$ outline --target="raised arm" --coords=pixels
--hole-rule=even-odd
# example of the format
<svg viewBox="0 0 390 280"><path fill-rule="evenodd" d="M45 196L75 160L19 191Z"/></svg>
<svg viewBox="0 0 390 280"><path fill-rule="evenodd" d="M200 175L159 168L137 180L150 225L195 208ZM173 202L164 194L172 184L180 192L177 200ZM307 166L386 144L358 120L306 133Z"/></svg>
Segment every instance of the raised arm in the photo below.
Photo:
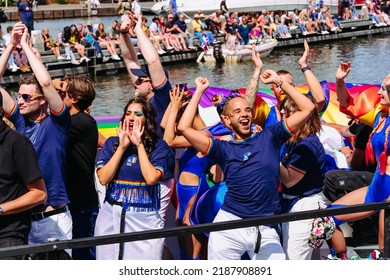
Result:
<svg viewBox="0 0 390 280"><path fill-rule="evenodd" d="M294 132L298 130L306 121L312 112L315 108L315 105L311 102L309 98L308 98L297 90L293 86L288 83L283 82L284 78L277 75L277 73L272 70L265 70L261 76L261 79L264 84L268 84L273 83L280 87L291 99L296 105L298 109L297 111L289 116L286 121L288 128Z"/></svg>
<svg viewBox="0 0 390 280"><path fill-rule="evenodd" d="M209 82L206 78L198 77L195 82L196 84L196 90L192 98L183 114L179 124L178 129L182 132L184 136L189 142L193 146L200 152L203 154L206 154L209 148L210 138L199 131L195 130L192 126L193 121L197 111L197 107L199 103L201 97L204 92L209 86Z"/></svg>
<svg viewBox="0 0 390 280"><path fill-rule="evenodd" d="M336 90L337 96L340 106L345 107L347 107L349 103L349 98L350 98L348 89L347 88L344 80L348 75L350 71L351 67L350 62L341 62L341 63L336 73Z"/></svg>
<svg viewBox="0 0 390 280"><path fill-rule="evenodd" d="M260 76L263 65L263 63L260 57L260 54L255 52L256 45L252 43L252 60L254 64L255 67L253 75L247 87L245 97L246 99L249 103L252 110L254 109L255 105L256 98L258 90L259 82L259 76Z"/></svg>
<svg viewBox="0 0 390 280"><path fill-rule="evenodd" d="M307 41L305 38L304 43L304 52L302 56L299 60L298 62L302 71L303 71L306 80L310 91L317 105L318 112L322 112L324 108L325 104L325 96L322 88L321 85L309 66L307 62L309 53L309 46Z"/></svg>
<svg viewBox="0 0 390 280"><path fill-rule="evenodd" d="M145 33L142 29L142 18L140 14L136 19L133 15L130 15L130 18L133 18L136 22L136 26L135 24L134 31L138 39L138 47L143 55L145 60L148 65L150 76L152 80L153 85L159 85L163 84L166 79L165 73L163 68L157 51Z"/></svg>
<svg viewBox="0 0 390 280"><path fill-rule="evenodd" d="M48 71L41 61L34 53L29 43L29 38L28 29L24 27L23 37L22 35L21 44L22 48L25 52L30 65L41 87L47 101L49 105L50 110L56 112L60 112L64 109L64 104L60 96L54 86Z"/></svg>
<svg viewBox="0 0 390 280"><path fill-rule="evenodd" d="M133 84L137 79L138 77L133 75L130 69L140 68L140 64L134 47L131 41L131 39L129 33L129 29L131 25L131 21L128 17L127 19L123 20L121 24L120 42L119 46L120 46L122 56L127 70Z"/></svg>
<svg viewBox="0 0 390 280"><path fill-rule="evenodd" d="M21 37L23 33L24 27L24 25L20 22L16 23L12 31L11 36L10 42L6 47L3 53L0 57L0 78L2 78L4 73L7 68L9 59L12 54L12 52L14 49L20 42ZM5 89L1 88L0 87L0 91L2 95L3 99L3 108L7 116L13 109L15 105L15 101L13 99Z"/></svg>
<svg viewBox="0 0 390 280"><path fill-rule="evenodd" d="M132 143L137 147L138 155L141 171L146 183L150 185L157 183L161 179L162 175L161 171L153 166L145 149L143 142L142 135L144 131L145 127L141 123L141 119L135 119L133 130L131 133L128 129L126 132ZM129 128L128 121L125 119L125 126Z"/></svg>

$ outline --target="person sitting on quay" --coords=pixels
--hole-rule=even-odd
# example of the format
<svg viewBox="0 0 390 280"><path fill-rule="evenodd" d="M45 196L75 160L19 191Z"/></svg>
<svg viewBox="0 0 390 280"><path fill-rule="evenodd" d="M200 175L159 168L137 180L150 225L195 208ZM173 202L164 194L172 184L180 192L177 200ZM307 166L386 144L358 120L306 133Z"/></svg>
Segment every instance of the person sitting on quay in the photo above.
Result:
<svg viewBox="0 0 390 280"><path fill-rule="evenodd" d="M167 21L165 27L165 33L170 35L170 39L174 47L179 51L189 51L183 36L180 31L181 31L174 21L174 17L173 14L168 14Z"/></svg>
<svg viewBox="0 0 390 280"><path fill-rule="evenodd" d="M190 33L187 27L187 25L184 19L184 15L183 14L179 14L177 22L176 20L175 23L178 27L178 30L184 38L187 45L189 49L196 49L198 48L194 46L194 35Z"/></svg>
<svg viewBox="0 0 390 280"><path fill-rule="evenodd" d="M49 34L49 30L46 26L42 31L42 35L44 46L44 50L46 51L51 50L58 60L64 60L64 57L61 56L60 49L60 45L58 41L57 40L53 40L52 36Z"/></svg>
<svg viewBox="0 0 390 280"><path fill-rule="evenodd" d="M158 23L160 19L158 18L160 17L157 16L153 17L152 22L149 27L150 35L153 40L157 42L162 42L162 43L164 46L166 51L169 52L174 50L174 46L173 48L170 43L168 38L164 36L161 29L160 28ZM158 52L159 54L163 54L163 53L160 47L157 47Z"/></svg>
<svg viewBox="0 0 390 280"><path fill-rule="evenodd" d="M119 35L120 30L119 29L120 26L117 20L113 20L115 21L112 21L111 25L107 30L108 39L115 44L115 46L119 45L120 44Z"/></svg>
<svg viewBox="0 0 390 280"><path fill-rule="evenodd" d="M211 46L212 44L216 42L212 32L207 30L207 26L201 21L200 14L196 13L193 17L192 24L194 32L194 35L198 37L203 47Z"/></svg>
<svg viewBox="0 0 390 280"><path fill-rule="evenodd" d="M111 59L116 60L121 60L121 59L116 52L116 50L115 45L113 41L109 40L108 36L104 29L104 25L103 23L99 23L95 34L98 42L101 47L106 47L109 52L111 56Z"/></svg>

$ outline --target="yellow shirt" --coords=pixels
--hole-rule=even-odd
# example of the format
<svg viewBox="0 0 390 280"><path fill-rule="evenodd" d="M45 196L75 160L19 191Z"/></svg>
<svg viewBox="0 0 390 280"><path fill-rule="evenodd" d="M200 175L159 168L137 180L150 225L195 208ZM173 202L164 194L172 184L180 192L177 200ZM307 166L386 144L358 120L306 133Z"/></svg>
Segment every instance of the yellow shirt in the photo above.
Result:
<svg viewBox="0 0 390 280"><path fill-rule="evenodd" d="M192 23L194 32L202 32L202 29L200 24L195 20L193 20Z"/></svg>

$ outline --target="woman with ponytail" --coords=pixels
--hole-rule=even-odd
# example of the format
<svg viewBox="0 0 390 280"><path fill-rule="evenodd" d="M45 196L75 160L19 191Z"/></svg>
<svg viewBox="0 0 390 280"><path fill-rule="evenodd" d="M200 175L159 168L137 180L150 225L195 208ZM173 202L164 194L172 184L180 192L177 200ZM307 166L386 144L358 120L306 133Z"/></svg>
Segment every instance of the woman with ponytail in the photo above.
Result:
<svg viewBox="0 0 390 280"><path fill-rule="evenodd" d="M374 178L369 186L361 188L349 193L333 203L331 207L368 203L382 202L390 197L390 168L389 143L390 121L389 111L390 103L390 74L384 79L379 89L376 87L371 88L365 92L378 92L376 96L367 94L366 96L351 96L344 81L351 69L350 62L341 63L336 73L337 96L340 103L340 111L356 118L363 116L368 124L373 125L373 130L368 140L366 151L366 162L372 162L377 161L377 167ZM344 222L360 220L379 213L376 211L361 212L334 216L333 218L337 227L330 241L331 245L342 259L346 259L346 243L343 234L339 227ZM384 248L384 211L380 210L379 223L378 246L380 250ZM364 105L370 104L372 108L368 108L372 114L357 114L360 101L358 99L365 99ZM371 120L365 117L372 115Z"/></svg>

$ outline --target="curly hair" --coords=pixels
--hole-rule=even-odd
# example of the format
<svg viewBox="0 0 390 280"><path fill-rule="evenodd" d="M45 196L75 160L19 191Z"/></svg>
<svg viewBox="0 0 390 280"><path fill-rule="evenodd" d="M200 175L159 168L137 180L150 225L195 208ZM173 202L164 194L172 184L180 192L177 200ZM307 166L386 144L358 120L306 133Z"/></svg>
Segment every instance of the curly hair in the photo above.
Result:
<svg viewBox="0 0 390 280"><path fill-rule="evenodd" d="M143 137L145 148L148 154L154 150L156 141L160 138L157 133L157 126L155 118L156 115L154 109L150 103L144 98L140 97L132 97L128 102L124 108L123 113L121 120L122 124L124 121L128 107L132 104L139 104L142 108L142 112L146 119L145 123L145 127Z"/></svg>
<svg viewBox="0 0 390 280"><path fill-rule="evenodd" d="M296 143L300 140L312 134L318 133L321 129L321 122L319 114L316 105L315 108L308 119L302 127L292 136L291 141L295 143ZM287 96L282 102L280 107L281 111L283 109L290 114L294 113L294 112L298 111L297 105ZM312 103L315 104L315 103L312 97L308 95L306 95L307 99L308 97Z"/></svg>

